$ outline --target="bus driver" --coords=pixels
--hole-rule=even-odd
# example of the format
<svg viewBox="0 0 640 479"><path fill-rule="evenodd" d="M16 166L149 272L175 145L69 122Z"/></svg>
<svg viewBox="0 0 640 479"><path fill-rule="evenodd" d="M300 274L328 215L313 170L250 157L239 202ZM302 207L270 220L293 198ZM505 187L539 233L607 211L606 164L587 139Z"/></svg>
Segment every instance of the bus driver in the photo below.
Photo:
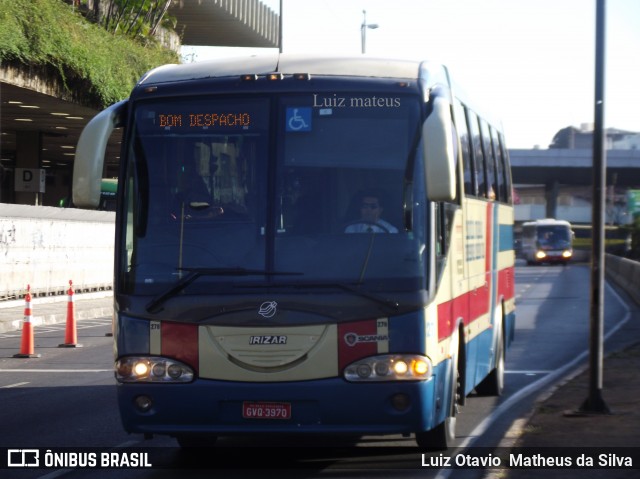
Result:
<svg viewBox="0 0 640 479"><path fill-rule="evenodd" d="M371 192L367 192L362 195L360 207L361 218L350 223L345 229L345 233L398 233L398 229L388 222L381 218L383 210L381 199L381 195Z"/></svg>

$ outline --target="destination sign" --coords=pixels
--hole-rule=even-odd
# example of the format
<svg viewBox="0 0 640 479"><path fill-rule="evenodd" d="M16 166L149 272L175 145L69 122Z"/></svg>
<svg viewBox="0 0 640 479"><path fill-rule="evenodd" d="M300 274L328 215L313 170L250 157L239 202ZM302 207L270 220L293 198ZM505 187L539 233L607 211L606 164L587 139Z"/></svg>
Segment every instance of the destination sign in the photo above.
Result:
<svg viewBox="0 0 640 479"><path fill-rule="evenodd" d="M157 123L160 128L185 127L195 128L212 127L247 127L251 125L251 115L246 112L214 112L210 113L171 114L171 113L157 114Z"/></svg>

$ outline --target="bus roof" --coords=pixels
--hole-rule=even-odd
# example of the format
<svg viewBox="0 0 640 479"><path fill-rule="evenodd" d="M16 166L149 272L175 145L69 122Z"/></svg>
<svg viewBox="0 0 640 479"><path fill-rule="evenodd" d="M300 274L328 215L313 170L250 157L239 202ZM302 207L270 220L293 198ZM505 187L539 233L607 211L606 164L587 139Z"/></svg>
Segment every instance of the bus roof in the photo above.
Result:
<svg viewBox="0 0 640 479"><path fill-rule="evenodd" d="M376 58L364 56L344 57L330 57L296 54L283 54L274 53L245 57L222 58L209 61L178 65L174 64L159 67L146 73L138 84L145 87L151 84L182 81L210 78L217 78L239 76L246 74L265 75L271 73L281 73L286 74L307 73L312 75L371 77L409 79L417 79L426 63L422 61L410 60ZM443 67L438 64L438 69L444 71Z"/></svg>
<svg viewBox="0 0 640 479"><path fill-rule="evenodd" d="M535 225L539 226L548 225L562 225L572 227L569 221L563 220L559 220L552 218L546 218L544 219L540 219L523 223L522 226L528 226Z"/></svg>

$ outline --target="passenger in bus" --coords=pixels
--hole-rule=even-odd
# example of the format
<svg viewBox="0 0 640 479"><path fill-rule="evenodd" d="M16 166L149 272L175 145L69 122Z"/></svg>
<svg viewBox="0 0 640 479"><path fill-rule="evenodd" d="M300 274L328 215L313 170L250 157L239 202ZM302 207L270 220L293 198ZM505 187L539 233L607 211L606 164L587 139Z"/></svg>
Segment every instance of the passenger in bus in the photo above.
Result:
<svg viewBox="0 0 640 479"><path fill-rule="evenodd" d="M398 233L398 229L388 222L381 218L383 212L382 195L374 191L366 192L361 196L360 209L361 216L359 220L352 221L345 229L345 233Z"/></svg>

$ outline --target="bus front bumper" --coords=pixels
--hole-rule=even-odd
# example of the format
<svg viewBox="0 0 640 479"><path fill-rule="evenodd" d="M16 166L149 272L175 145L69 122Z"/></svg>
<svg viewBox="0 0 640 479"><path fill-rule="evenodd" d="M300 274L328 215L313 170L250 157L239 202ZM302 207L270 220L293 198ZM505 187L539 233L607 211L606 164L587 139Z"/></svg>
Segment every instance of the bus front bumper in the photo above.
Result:
<svg viewBox="0 0 640 479"><path fill-rule="evenodd" d="M435 373L428 381L375 383L350 383L338 378L289 383L240 383L198 379L188 384L118 384L118 400L124 429L130 433L179 435L190 434L230 435L263 433L308 434L340 433L349 434L402 434L431 429L444 420L442 393L445 385L439 384Z"/></svg>

